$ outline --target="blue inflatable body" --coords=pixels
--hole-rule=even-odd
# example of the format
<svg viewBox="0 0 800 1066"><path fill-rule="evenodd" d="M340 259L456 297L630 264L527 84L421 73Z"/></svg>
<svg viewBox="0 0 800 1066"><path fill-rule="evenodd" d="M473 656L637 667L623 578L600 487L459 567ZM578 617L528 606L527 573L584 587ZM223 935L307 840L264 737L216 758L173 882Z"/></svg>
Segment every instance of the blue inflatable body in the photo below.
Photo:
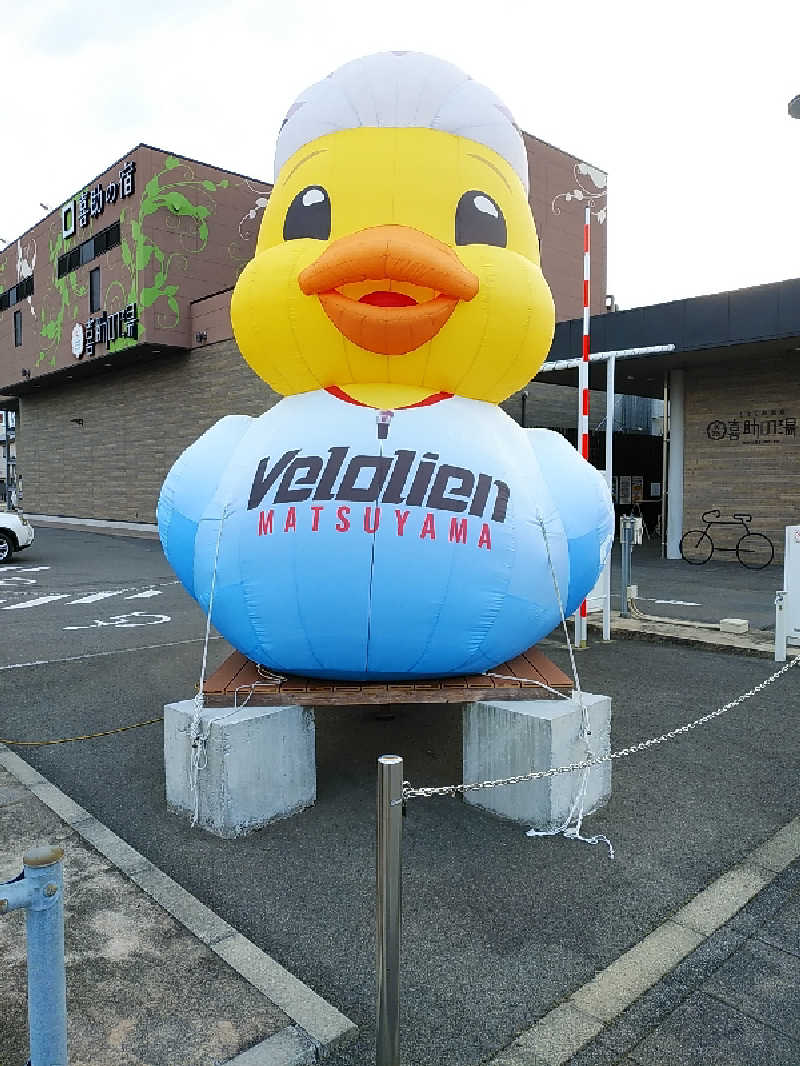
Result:
<svg viewBox="0 0 800 1066"><path fill-rule="evenodd" d="M236 648L267 668L314 677L384 680L465 674L486 670L532 646L560 622L557 586L569 615L596 582L613 537L613 512L604 479L560 435L544 430L523 430L494 404L453 396L390 412L379 412L322 390L286 397L261 417L229 416L217 423L178 459L164 483L158 507L159 530L167 558L189 592L207 609L216 565L212 623Z"/></svg>
<svg viewBox="0 0 800 1066"><path fill-rule="evenodd" d="M180 456L163 485L157 517L165 553L187 590L207 609L213 585L213 624L241 653L274 671L325 678L395 680L476 673L492 668L532 646L575 609L597 581L613 537L613 507L603 479L559 434L521 428L496 405L530 383L549 351L555 324L555 306L540 266L539 243L528 197L529 161L520 131L499 98L452 65L417 53L397 51L352 61L297 97L278 134L274 181L254 252L231 294L231 319L238 348L252 370L285 398L261 417L225 417Z"/></svg>

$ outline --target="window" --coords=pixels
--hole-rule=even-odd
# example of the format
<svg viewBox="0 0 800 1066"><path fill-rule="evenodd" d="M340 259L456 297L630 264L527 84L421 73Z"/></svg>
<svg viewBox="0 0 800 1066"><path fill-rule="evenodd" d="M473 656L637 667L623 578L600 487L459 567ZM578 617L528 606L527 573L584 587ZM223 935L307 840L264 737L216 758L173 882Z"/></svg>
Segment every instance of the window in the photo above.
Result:
<svg viewBox="0 0 800 1066"><path fill-rule="evenodd" d="M21 311L14 311L14 339L15 347L19 347L22 346L22 315Z"/></svg>
<svg viewBox="0 0 800 1066"><path fill-rule="evenodd" d="M101 300L100 267L91 270L89 277L89 309L90 313L100 311L102 302Z"/></svg>
<svg viewBox="0 0 800 1066"><path fill-rule="evenodd" d="M108 227L99 231L92 237L66 252L58 258L57 269L57 277L60 279L77 270L80 266L85 265L114 247L118 247L121 242L120 223L118 219ZM0 301L0 310L4 309Z"/></svg>
<svg viewBox="0 0 800 1066"><path fill-rule="evenodd" d="M5 292L0 295L0 311L6 310L11 306L34 294L34 287L33 276L30 275Z"/></svg>

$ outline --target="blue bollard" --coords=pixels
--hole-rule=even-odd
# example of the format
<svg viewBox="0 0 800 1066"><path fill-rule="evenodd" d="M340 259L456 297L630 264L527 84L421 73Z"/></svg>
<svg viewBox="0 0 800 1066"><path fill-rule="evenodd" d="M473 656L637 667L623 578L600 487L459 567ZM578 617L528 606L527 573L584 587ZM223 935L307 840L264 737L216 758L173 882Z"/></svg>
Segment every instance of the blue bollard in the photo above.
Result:
<svg viewBox="0 0 800 1066"><path fill-rule="evenodd" d="M63 848L49 845L28 850L23 859L23 874L14 881L0 884L0 916L11 910L24 909L26 913L28 979L28 1012L30 1043L30 1066L67 1066L66 1003L66 984L64 955Z"/></svg>

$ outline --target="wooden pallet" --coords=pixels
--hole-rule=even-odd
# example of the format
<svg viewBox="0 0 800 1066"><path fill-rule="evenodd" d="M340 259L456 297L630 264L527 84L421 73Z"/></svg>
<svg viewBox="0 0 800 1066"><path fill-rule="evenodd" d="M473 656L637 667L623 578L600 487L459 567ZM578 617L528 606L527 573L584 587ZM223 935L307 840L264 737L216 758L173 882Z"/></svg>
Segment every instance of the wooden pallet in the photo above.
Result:
<svg viewBox="0 0 800 1066"><path fill-rule="evenodd" d="M257 706L331 706L377 704L448 703L476 702L482 700L526 700L536 698L556 698L544 685L565 696L573 694L573 684L570 678L534 647L510 661L500 665L488 674L425 680L382 683L319 680L290 675L279 675L259 666L238 652L233 653L205 682L203 688L205 705L212 707L234 707L247 702Z"/></svg>

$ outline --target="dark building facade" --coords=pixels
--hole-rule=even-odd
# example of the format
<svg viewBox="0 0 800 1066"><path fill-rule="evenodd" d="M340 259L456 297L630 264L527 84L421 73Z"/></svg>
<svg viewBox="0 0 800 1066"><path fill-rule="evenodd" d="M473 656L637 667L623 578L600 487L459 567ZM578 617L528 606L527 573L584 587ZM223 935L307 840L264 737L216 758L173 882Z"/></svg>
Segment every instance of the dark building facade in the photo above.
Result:
<svg viewBox="0 0 800 1066"><path fill-rule="evenodd" d="M773 542L777 562L783 557L785 527L800 522L800 278L604 315L590 321L594 351L620 351L664 345L674 345L674 351L618 359L615 384L619 392L666 399L665 445L666 497L665 547L668 557L679 558L679 542L683 530L703 527L702 513L716 508L724 518L739 512L752 515L751 530L766 534ZM549 359L552 363L579 354L583 324L577 319L558 324ZM730 548L744 531L735 524L714 530L714 544ZM603 363L592 364L589 377L593 388L604 388L605 374ZM543 374L546 380L573 384L575 371L557 370Z"/></svg>

